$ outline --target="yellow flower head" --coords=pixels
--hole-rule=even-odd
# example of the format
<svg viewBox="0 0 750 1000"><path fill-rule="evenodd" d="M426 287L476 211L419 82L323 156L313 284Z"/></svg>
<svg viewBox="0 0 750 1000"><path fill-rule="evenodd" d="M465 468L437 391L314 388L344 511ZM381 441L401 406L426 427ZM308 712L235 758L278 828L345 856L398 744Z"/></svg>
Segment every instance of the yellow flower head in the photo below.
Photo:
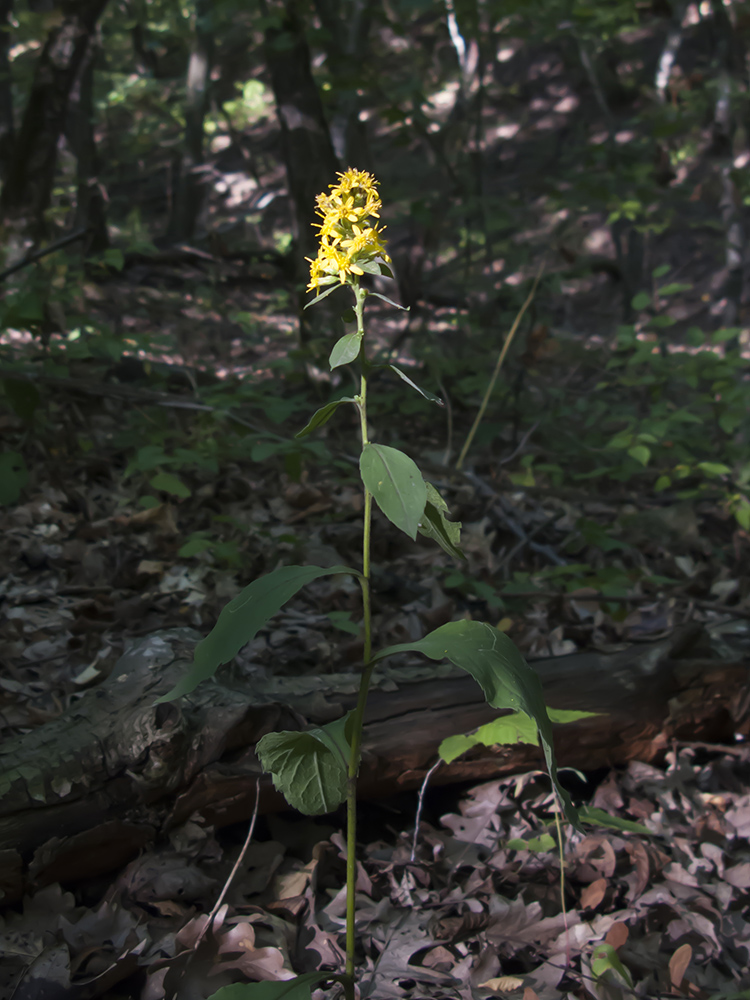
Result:
<svg viewBox="0 0 750 1000"><path fill-rule="evenodd" d="M323 221L316 224L320 231L321 244L316 259L311 262L310 281L307 291L338 281L345 283L352 280L351 275L360 276L377 259L390 261L381 237L382 229L378 228L379 213L382 203L376 187L378 182L367 172L351 168L339 174L340 182L331 186L330 194L322 193L317 196L317 212Z"/></svg>

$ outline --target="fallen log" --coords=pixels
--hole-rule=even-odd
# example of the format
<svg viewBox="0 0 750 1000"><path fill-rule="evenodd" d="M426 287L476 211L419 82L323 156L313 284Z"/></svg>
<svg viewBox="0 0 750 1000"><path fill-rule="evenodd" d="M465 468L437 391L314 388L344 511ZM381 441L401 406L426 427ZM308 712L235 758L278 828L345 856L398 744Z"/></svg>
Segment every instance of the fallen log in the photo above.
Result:
<svg viewBox="0 0 750 1000"><path fill-rule="evenodd" d="M165 832L197 814L210 825L221 826L248 818L254 806L256 779L261 778L261 809L268 811L285 806L268 778L262 775L253 747L266 732L328 722L354 705L358 680L356 674L254 679L248 690L226 683L207 683L176 703L154 704L180 677L200 636L188 629L174 629L134 643L104 683L86 693L62 717L0 747L0 888L3 904L17 900L27 888L59 881L67 883L116 869ZM584 770L623 764L630 760L658 761L674 741L729 742L739 733L750 735L750 634L747 621L706 631L700 626L685 626L663 641L635 646L610 654L580 653L536 661L548 706L600 713L594 717L556 728L556 747L559 763ZM367 711L360 792L364 798L419 787L443 737L472 730L500 714L486 705L474 680L449 665L383 666L376 675ZM435 783L484 779L540 766L541 757L536 746L520 745L491 749L479 748L436 772Z"/></svg>

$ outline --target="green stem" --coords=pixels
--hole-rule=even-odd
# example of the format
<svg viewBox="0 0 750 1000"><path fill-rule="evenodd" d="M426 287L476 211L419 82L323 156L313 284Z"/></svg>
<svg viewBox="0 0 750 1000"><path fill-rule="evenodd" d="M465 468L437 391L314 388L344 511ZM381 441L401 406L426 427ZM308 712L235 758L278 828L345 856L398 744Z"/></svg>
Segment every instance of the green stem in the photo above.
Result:
<svg viewBox="0 0 750 1000"><path fill-rule="evenodd" d="M356 861L357 780L361 757L361 746L364 715L370 681L374 665L371 661L372 645L370 586L370 556L372 495L365 487L364 498L364 511L362 571L360 582L362 592L364 633L363 669L356 707L353 714L351 748L348 770L347 793L347 846L346 975L353 977L356 938L355 915ZM362 338L360 350L361 382L358 404L361 428L362 449L368 444L367 420L367 383L368 365ZM364 338L363 308L367 292L357 284L353 285L358 333Z"/></svg>
<svg viewBox="0 0 750 1000"><path fill-rule="evenodd" d="M514 338L523 316L533 300L537 286L544 270L544 264L542 264L533 283L532 288L516 317L512 327L500 352L492 375L476 417L463 446L456 464L456 469L460 471L462 466L488 405L498 376L509 348Z"/></svg>

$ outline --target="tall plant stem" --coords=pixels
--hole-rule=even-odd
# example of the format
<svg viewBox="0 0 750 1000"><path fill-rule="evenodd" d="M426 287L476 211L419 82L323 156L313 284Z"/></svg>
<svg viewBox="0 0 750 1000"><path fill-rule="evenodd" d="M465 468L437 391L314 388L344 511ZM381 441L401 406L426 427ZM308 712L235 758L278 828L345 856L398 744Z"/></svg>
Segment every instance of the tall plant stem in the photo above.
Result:
<svg viewBox="0 0 750 1000"><path fill-rule="evenodd" d="M533 300L537 286L544 270L544 264L541 265L530 292L518 313L498 357L495 368L476 417L463 446L456 464L456 469L461 470L462 466L478 428L483 418L497 379L510 346L514 338L521 321L526 311Z"/></svg>
<svg viewBox="0 0 750 1000"><path fill-rule="evenodd" d="M364 636L363 667L357 703L352 720L351 747L348 770L347 793L347 859L346 952L345 973L353 978L356 935L355 928L357 778L360 764L363 721L369 686L373 668L370 587L370 554L372 495L366 488L364 493L362 574L360 582L362 592ZM362 449L368 444L367 417L367 383L368 365L362 338L360 350L361 382L358 405L361 427ZM363 311L367 292L357 284L352 286L355 294L355 312L357 323L357 332L364 338Z"/></svg>

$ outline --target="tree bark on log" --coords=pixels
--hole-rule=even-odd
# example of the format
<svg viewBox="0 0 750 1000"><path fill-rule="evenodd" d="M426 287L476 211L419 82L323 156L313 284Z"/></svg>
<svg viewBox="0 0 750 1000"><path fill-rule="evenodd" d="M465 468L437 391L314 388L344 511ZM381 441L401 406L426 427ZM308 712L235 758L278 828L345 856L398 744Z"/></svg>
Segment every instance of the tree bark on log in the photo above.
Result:
<svg viewBox="0 0 750 1000"><path fill-rule="evenodd" d="M17 900L26 889L59 881L70 883L118 868L160 835L196 814L217 827L249 818L254 807L256 780L261 777L261 810L283 809L284 803L260 769L253 746L266 732L328 722L354 705L358 677L354 674L299 678L266 678L245 689L218 683L205 684L178 702L155 705L155 700L171 688L186 667L199 636L189 629L174 629L136 642L101 685L87 692L61 718L0 747L0 887L3 904ZM549 707L597 712L597 716L556 728L558 763L585 770L624 764L631 760L658 761L674 741L719 743L732 741L737 732L750 736L750 627L743 621L731 632L688 625L663 641L639 645L611 654L581 653L535 661ZM383 667L375 677L366 719L360 796L376 797L420 786L443 738L473 729L502 714L486 705L474 680L454 668L431 663L427 666ZM537 747L518 745L491 749L481 748L437 770L432 783L489 779L539 766L542 759Z"/></svg>

